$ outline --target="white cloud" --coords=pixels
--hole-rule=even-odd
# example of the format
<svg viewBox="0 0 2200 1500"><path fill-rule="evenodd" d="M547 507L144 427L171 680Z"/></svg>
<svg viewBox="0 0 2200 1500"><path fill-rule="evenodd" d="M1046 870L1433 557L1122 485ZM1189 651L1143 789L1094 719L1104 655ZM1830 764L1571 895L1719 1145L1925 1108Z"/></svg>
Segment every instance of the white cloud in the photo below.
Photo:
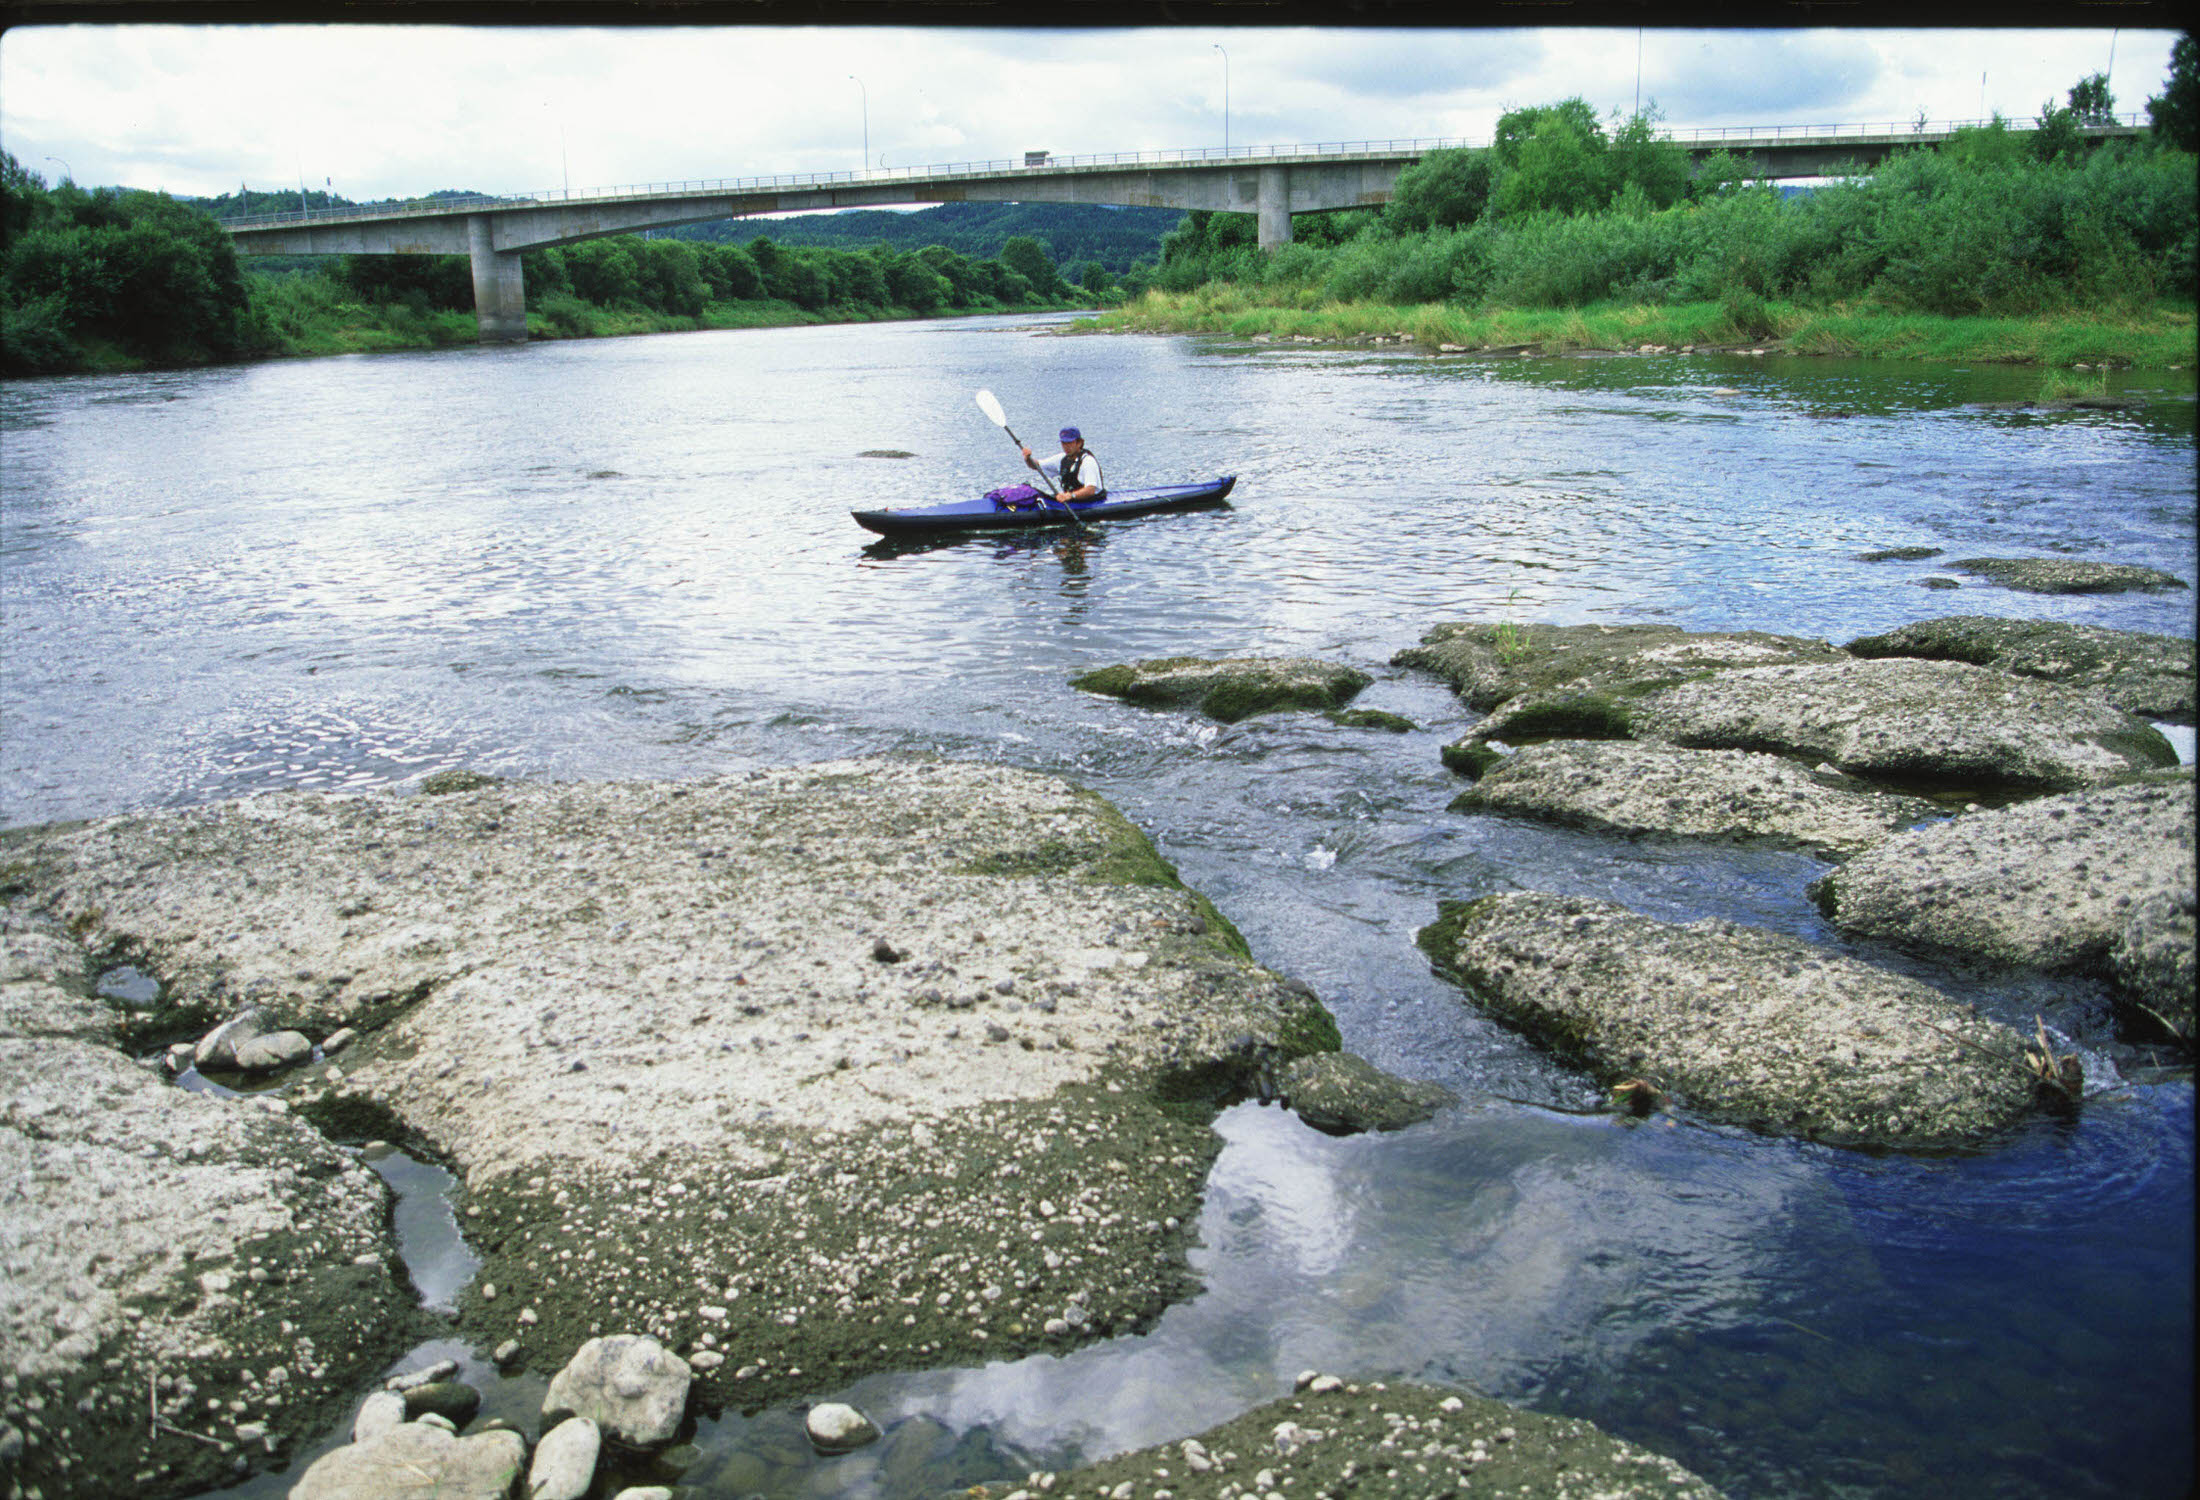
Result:
<svg viewBox="0 0 2200 1500"><path fill-rule="evenodd" d="M501 191L849 169L868 156L897 166L1005 158L1039 146L1064 154L1220 144L1227 68L1230 137L1235 145L1393 138L1486 138L1503 109L1581 95L1603 112L1634 103L1639 39L1633 29L1442 31L1263 29L1016 30L799 28L466 28L431 26L74 26L13 28L0 38L0 143L51 181L62 158L78 181L201 193L322 183L359 198L457 188ZM1675 124L1813 123L1972 117L1984 105L2021 117L2108 61L2109 32L1648 31L1640 37L1640 89ZM2113 84L2123 108L2137 109L2165 75L2171 33L2126 31L2117 38Z"/></svg>

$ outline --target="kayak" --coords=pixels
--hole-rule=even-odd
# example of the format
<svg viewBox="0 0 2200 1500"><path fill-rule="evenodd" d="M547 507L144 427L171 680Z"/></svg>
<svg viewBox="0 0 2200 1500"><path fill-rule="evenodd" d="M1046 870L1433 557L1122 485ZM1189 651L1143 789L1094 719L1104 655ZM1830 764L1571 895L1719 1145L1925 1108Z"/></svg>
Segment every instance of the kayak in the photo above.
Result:
<svg viewBox="0 0 2200 1500"><path fill-rule="evenodd" d="M1234 485L1234 475L1201 482L1148 488L1112 490L1100 499L1070 504L1066 515L1064 504L1044 497L1036 508L1004 511L984 497L929 506L850 512L855 520L866 529L888 536L1015 530L1068 524L1071 518L1081 522L1118 518L1223 501Z"/></svg>

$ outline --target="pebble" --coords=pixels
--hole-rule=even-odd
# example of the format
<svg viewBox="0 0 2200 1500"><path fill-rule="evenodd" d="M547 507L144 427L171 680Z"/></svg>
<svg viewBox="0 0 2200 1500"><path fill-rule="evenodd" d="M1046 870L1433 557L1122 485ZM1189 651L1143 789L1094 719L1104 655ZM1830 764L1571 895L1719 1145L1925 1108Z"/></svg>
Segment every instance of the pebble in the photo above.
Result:
<svg viewBox="0 0 2200 1500"><path fill-rule="evenodd" d="M877 1426L859 1410L844 1403L828 1402L812 1407L806 1417L805 1428L811 1443L822 1454L837 1454L850 1452L877 1440L881 1434Z"/></svg>

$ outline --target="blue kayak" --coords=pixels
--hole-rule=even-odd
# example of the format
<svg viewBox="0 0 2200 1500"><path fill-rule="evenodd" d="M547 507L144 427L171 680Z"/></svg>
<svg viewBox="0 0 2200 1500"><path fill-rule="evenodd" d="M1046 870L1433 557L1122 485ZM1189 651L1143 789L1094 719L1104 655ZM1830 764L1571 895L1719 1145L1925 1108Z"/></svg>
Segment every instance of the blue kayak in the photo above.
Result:
<svg viewBox="0 0 2200 1500"><path fill-rule="evenodd" d="M852 511L853 518L864 528L888 536L936 535L946 533L1018 530L1132 516L1223 501L1235 484L1234 474L1203 482L1138 489L1110 490L1104 498L1068 505L1046 498L1036 508L1005 510L983 497L923 507Z"/></svg>

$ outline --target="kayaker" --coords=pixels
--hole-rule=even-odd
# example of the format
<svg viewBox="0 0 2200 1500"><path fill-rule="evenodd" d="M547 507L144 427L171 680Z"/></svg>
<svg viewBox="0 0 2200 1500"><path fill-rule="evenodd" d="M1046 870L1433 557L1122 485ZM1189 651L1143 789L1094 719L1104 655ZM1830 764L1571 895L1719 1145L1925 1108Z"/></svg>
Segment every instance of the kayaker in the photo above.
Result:
<svg viewBox="0 0 2200 1500"><path fill-rule="evenodd" d="M1020 448L1028 467L1055 478L1061 499L1080 502L1105 498L1105 491L1100 462L1085 446L1078 428L1073 426L1061 429L1059 436L1062 448L1061 456L1037 461L1028 446Z"/></svg>

